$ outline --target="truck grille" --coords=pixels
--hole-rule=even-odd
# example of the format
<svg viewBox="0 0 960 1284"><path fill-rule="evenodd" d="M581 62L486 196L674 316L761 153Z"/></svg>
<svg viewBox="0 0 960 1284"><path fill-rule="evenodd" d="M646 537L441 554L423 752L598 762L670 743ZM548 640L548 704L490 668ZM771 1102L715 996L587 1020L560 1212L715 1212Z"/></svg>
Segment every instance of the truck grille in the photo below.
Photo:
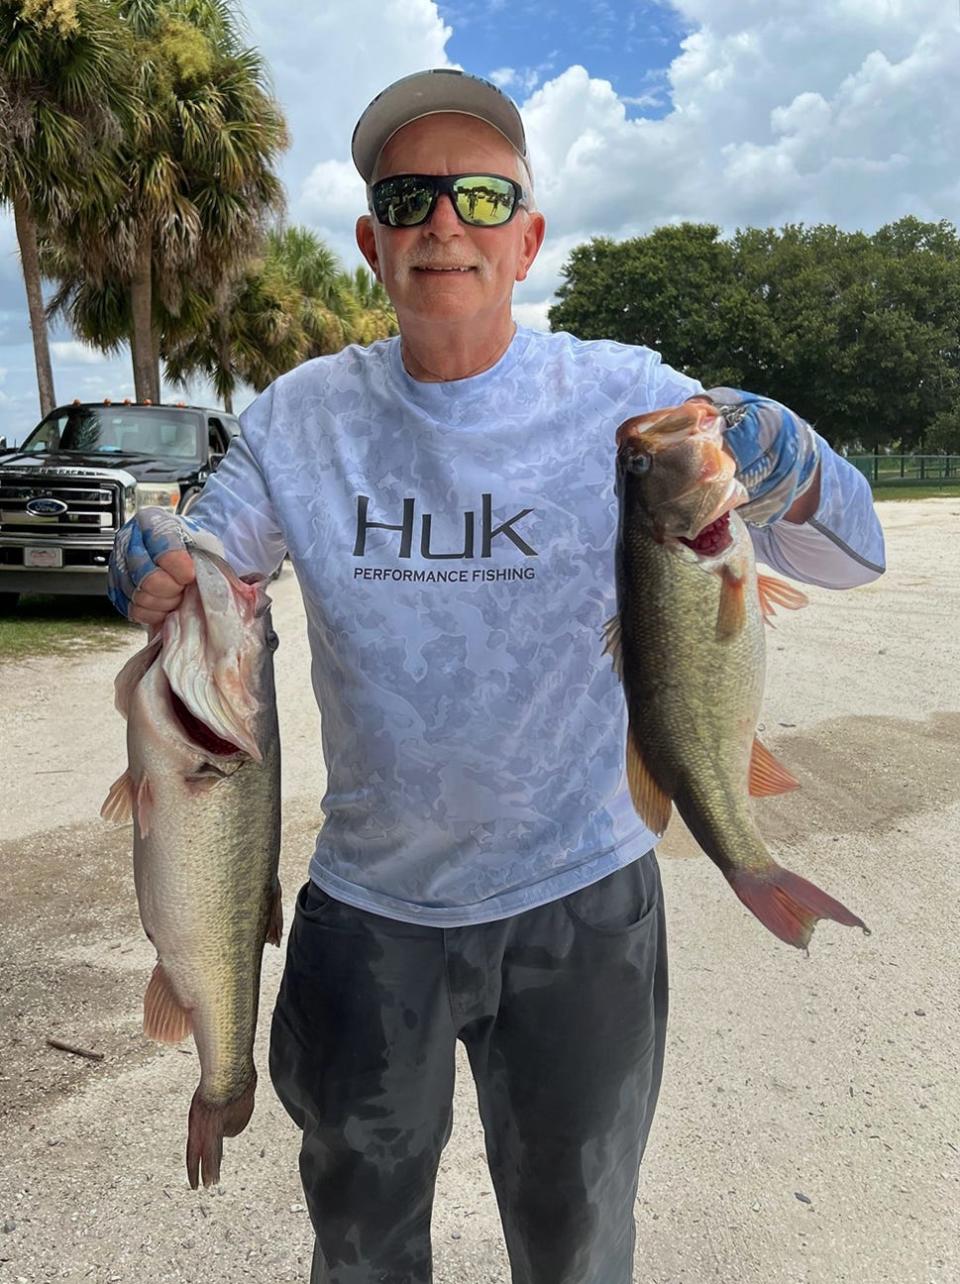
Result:
<svg viewBox="0 0 960 1284"><path fill-rule="evenodd" d="M0 532L6 536L12 535L32 538L46 536L89 537L112 536L122 523L122 489L118 482L106 479L40 477L35 474L20 476L4 470L0 475ZM65 505L65 509L56 514L30 513L27 508L30 500L53 499Z"/></svg>

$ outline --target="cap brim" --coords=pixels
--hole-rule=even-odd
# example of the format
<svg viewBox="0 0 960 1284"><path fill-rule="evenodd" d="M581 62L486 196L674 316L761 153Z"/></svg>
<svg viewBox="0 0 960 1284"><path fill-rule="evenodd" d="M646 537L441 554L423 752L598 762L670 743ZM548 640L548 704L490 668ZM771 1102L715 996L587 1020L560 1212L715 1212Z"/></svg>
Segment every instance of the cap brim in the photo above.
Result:
<svg viewBox="0 0 960 1284"><path fill-rule="evenodd" d="M417 73L394 82L371 102L358 121L352 140L352 154L355 165L366 183L370 183L377 159L388 140L403 126L423 117L444 112L461 113L484 121L500 132L521 156L526 157L526 140L520 115L512 100L489 82L452 69L439 69Z"/></svg>

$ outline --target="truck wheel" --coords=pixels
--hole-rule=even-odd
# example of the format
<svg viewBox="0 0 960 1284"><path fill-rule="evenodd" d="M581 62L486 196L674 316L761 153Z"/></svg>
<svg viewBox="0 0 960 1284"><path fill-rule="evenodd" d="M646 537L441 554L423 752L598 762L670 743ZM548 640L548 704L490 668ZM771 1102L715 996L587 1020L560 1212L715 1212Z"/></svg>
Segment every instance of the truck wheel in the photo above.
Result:
<svg viewBox="0 0 960 1284"><path fill-rule="evenodd" d="M19 600L20 594L15 592L0 592L0 615L5 614L12 614L15 610Z"/></svg>

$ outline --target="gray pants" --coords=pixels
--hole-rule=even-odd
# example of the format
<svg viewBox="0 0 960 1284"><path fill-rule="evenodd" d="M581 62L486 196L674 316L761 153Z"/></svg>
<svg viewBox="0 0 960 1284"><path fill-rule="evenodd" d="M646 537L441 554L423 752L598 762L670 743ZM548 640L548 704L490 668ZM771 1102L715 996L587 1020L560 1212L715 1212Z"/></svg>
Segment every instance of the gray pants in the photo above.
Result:
<svg viewBox="0 0 960 1284"><path fill-rule="evenodd" d="M666 944L658 867L652 852L630 866L566 898L504 920L455 929L414 926L350 908L308 883L299 894L271 1033L270 1071L277 1094L303 1134L299 1168L316 1238L311 1284L431 1284L430 1222L437 1170L451 1128L456 1039L462 1039L469 1054L514 1284L631 1284L635 1234L633 1212L641 1161L661 1080L667 1008Z"/></svg>

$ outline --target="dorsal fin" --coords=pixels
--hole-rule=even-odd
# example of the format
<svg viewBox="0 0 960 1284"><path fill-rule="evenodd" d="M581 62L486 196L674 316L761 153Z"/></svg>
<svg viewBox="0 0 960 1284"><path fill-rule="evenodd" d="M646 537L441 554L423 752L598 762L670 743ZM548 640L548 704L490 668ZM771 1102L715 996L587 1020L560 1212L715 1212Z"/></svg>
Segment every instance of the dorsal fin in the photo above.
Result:
<svg viewBox="0 0 960 1284"><path fill-rule="evenodd" d="M622 681L623 675L622 630L620 616L615 614L603 625L603 632L605 639L605 643L602 654L610 654L614 672Z"/></svg>

